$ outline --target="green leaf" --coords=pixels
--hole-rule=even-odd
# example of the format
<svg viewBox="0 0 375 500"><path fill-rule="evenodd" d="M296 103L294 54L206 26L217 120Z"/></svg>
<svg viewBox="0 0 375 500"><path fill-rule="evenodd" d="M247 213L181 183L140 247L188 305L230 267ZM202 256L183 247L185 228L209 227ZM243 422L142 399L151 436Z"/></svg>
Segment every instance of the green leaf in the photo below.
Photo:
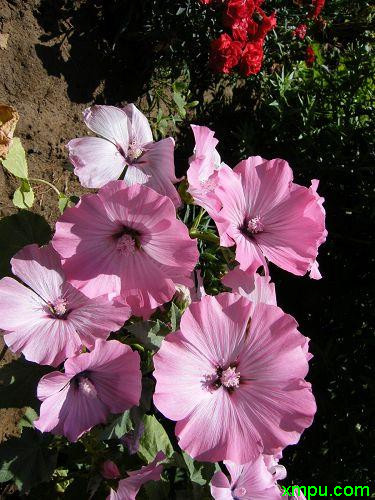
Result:
<svg viewBox="0 0 375 500"><path fill-rule="evenodd" d="M23 209L27 209L31 208L34 202L35 196L34 198L34 193L30 184L27 179L23 179L19 188L14 192L13 199L13 204L17 207Z"/></svg>
<svg viewBox="0 0 375 500"><path fill-rule="evenodd" d="M181 312L177 306L172 302L170 311L171 317L171 321L172 331L175 331L179 329L180 322L181 316Z"/></svg>
<svg viewBox="0 0 375 500"><path fill-rule="evenodd" d="M4 168L17 177L27 179L28 175L28 169L26 159L25 151L23 147L19 138L13 138L11 146L7 155L6 159L2 161Z"/></svg>
<svg viewBox="0 0 375 500"><path fill-rule="evenodd" d="M36 243L40 245L46 244L50 240L51 234L50 227L42 216L27 211L20 211L19 213L0 220L0 278L7 275L11 275L10 265L9 262L12 256L19 250L27 244Z"/></svg>
<svg viewBox="0 0 375 500"><path fill-rule="evenodd" d="M19 421L17 426L21 429L24 427L29 427L33 428L34 426L34 422L38 417L38 415L34 409L30 407L27 407L23 416Z"/></svg>
<svg viewBox="0 0 375 500"><path fill-rule="evenodd" d="M130 415L130 411L128 410L118 417L112 422L105 427L100 436L101 440L119 439L123 437L127 433L134 429L134 427Z"/></svg>
<svg viewBox="0 0 375 500"><path fill-rule="evenodd" d="M161 423L156 418L154 415L145 415L143 419L144 427L144 432L140 440L138 455L149 464L153 460L159 451L163 451L168 458L172 457L174 453L172 445L168 436Z"/></svg>
<svg viewBox="0 0 375 500"><path fill-rule="evenodd" d="M183 457L187 467L191 481L198 484L202 486L210 482L215 471L215 463L208 463L207 462L203 463L196 461L187 454L188 453L183 452Z"/></svg>
<svg viewBox="0 0 375 500"><path fill-rule="evenodd" d="M126 330L130 332L142 345L148 349L153 350L159 349L159 348L164 337L169 331L167 325L159 320L155 321L145 321L136 323L132 325L126 326Z"/></svg>
<svg viewBox="0 0 375 500"><path fill-rule="evenodd" d="M47 447L52 441L52 436L48 435L27 427L23 428L21 437L18 438L14 437L0 444L0 469L3 478L11 475L17 486L21 492L27 492L33 486L50 479L56 466L57 455Z"/></svg>
<svg viewBox="0 0 375 500"><path fill-rule="evenodd" d="M21 408L27 406L31 407L35 409L39 409L40 403L36 396L36 387L41 377L53 369L53 368L26 361L20 358L0 367L0 408Z"/></svg>
<svg viewBox="0 0 375 500"><path fill-rule="evenodd" d="M184 97L180 93L175 91L173 94L173 99L176 104L180 115L184 118L186 115L186 111L185 107L186 105L186 101Z"/></svg>
<svg viewBox="0 0 375 500"><path fill-rule="evenodd" d="M61 193L59 197L58 203L58 207L61 214L63 213L66 208L67 208L70 201L70 198L65 195L66 194Z"/></svg>

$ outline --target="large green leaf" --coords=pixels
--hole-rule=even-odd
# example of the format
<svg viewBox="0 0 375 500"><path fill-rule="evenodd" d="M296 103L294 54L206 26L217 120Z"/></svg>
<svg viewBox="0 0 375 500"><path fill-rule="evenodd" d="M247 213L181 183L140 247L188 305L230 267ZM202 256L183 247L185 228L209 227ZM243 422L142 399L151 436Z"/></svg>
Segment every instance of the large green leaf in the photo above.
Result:
<svg viewBox="0 0 375 500"><path fill-rule="evenodd" d="M39 381L42 376L52 370L53 368L26 361L21 358L14 360L0 368L0 408L21 408L27 406L35 409L39 409L39 403L36 397L36 388Z"/></svg>
<svg viewBox="0 0 375 500"><path fill-rule="evenodd" d="M215 471L215 464L206 462L207 463L203 463L196 461L187 454L188 453L183 452L183 457L186 464L187 469L189 473L190 479L193 483L196 483L202 486L210 482Z"/></svg>
<svg viewBox="0 0 375 500"><path fill-rule="evenodd" d="M134 429L130 414L129 409L121 415L113 420L110 424L106 425L102 432L100 436L102 440L116 439L120 439L127 433Z"/></svg>
<svg viewBox="0 0 375 500"><path fill-rule="evenodd" d="M0 278L7 275L11 275L10 265L9 262L12 256L19 250L27 244L36 243L40 245L46 244L50 240L51 232L49 225L44 218L34 213L22 210L17 214L0 219Z"/></svg>
<svg viewBox="0 0 375 500"><path fill-rule="evenodd" d="M19 489L23 492L29 491L31 487L40 483L50 480L53 472L56 466L57 455L47 447L53 439L51 435L43 434L32 428L24 427L20 438L13 437L4 442L0 446L0 463L1 479L6 480L13 479Z"/></svg>
<svg viewBox="0 0 375 500"><path fill-rule="evenodd" d="M31 208L33 204L35 199L33 190L30 184L27 179L22 179L20 187L14 192L13 199L13 204L17 207L23 209L27 209Z"/></svg>
<svg viewBox="0 0 375 500"><path fill-rule="evenodd" d="M19 138L14 138L8 153L6 159L2 161L4 168L17 177L24 179L28 179L28 169L26 159L25 151L23 147Z"/></svg>
<svg viewBox="0 0 375 500"><path fill-rule="evenodd" d="M158 350L164 337L169 331L168 326L159 320L156 321L144 321L136 323L132 325L126 326L126 330L133 334L136 339L146 348L152 350Z"/></svg>
<svg viewBox="0 0 375 500"><path fill-rule="evenodd" d="M174 453L173 447L167 434L161 423L152 415L145 415L143 419L144 427L144 431L140 441L138 455L148 463L151 462L159 451L163 451L168 458L172 457Z"/></svg>

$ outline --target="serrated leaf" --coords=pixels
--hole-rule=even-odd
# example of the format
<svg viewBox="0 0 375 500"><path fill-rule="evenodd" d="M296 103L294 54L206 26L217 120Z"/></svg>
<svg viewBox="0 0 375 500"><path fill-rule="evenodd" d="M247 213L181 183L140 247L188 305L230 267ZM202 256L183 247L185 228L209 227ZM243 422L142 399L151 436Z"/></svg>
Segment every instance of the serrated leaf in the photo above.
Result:
<svg viewBox="0 0 375 500"><path fill-rule="evenodd" d="M149 464L153 460L159 451L163 451L168 458L172 457L174 453L173 447L167 434L161 423L156 418L154 415L146 415L143 417L144 431L140 441L138 455Z"/></svg>
<svg viewBox="0 0 375 500"><path fill-rule="evenodd" d="M9 261L13 255L27 244L36 243L40 245L46 244L50 239L51 235L51 231L49 226L45 219L39 215L26 211L22 211L17 214L4 218L0 220L0 278L7 275L11 275L11 273Z"/></svg>
<svg viewBox="0 0 375 500"><path fill-rule="evenodd" d="M23 209L28 209L32 207L35 199L34 193L31 186L27 180L23 179L19 188L14 192L13 199L13 204L17 207Z"/></svg>
<svg viewBox="0 0 375 500"><path fill-rule="evenodd" d="M171 321L172 331L175 331L179 329L180 322L181 316L181 312L179 308L172 302L170 310L171 317Z"/></svg>
<svg viewBox="0 0 375 500"><path fill-rule="evenodd" d="M6 159L2 161L4 168L17 177L27 179L28 175L28 168L27 164L25 151L21 143L20 138L13 138L11 146L7 155Z"/></svg>
<svg viewBox="0 0 375 500"><path fill-rule="evenodd" d="M131 411L127 410L104 428L100 436L101 440L119 439L123 437L127 433L134 429L134 427L130 416L130 412Z"/></svg>
<svg viewBox="0 0 375 500"><path fill-rule="evenodd" d="M13 437L0 444L0 469L3 475L9 471L18 488L23 492L29 491L31 487L42 482L48 481L51 477L56 465L57 455L47 447L52 441L53 437L30 428L23 428L22 434L20 438Z"/></svg>
<svg viewBox="0 0 375 500"><path fill-rule="evenodd" d="M126 326L126 330L130 332L144 347L151 350L155 350L159 348L164 337L169 331L167 325L159 320L155 321L145 321L136 323L132 325Z"/></svg>

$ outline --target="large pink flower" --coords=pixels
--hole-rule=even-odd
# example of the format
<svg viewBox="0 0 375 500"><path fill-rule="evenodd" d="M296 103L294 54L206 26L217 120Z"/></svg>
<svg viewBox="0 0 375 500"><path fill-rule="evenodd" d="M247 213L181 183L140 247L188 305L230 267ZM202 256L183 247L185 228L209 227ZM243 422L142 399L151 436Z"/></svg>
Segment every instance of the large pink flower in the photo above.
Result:
<svg viewBox="0 0 375 500"><path fill-rule="evenodd" d="M244 271L251 267L254 271L260 264L267 268L265 258L282 268L296 275L303 275L312 267L316 259L319 246L325 238L325 216L319 199L315 191L293 183L293 173L287 162L279 159L267 161L259 157L252 157L239 163L233 171L226 169L219 171L220 180L217 194L222 201L223 207L219 214L211 214L218 226L222 246L231 246L236 244L236 259Z"/></svg>
<svg viewBox="0 0 375 500"><path fill-rule="evenodd" d="M213 477L211 483L211 494L215 500L231 500L235 499L242 500L281 500L282 494L276 483L276 478L268 469L262 454L255 461L244 465L238 465L229 461L223 461L230 474L230 482L224 473L220 471L216 472Z"/></svg>
<svg viewBox="0 0 375 500"><path fill-rule="evenodd" d="M297 443L303 430L311 424L316 408L310 385L304 379L308 371L308 362L306 356L306 338L298 332L295 320L276 306L257 304L254 308L251 302L237 294L224 293L214 297L205 295L200 302L192 303L182 316L180 330L168 335L154 358L156 384L154 403L166 417L177 421L176 430L180 447L199 460L215 461L228 460L241 464L253 461L262 452L272 455L287 445Z"/></svg>
<svg viewBox="0 0 375 500"><path fill-rule="evenodd" d="M39 419L34 422L36 428L43 432L48 432L65 435L69 440L74 442L83 434L99 423L105 423L110 413L121 413L139 403L141 391L141 375L139 354L132 351L130 347L115 340L106 341L100 339L95 341L95 347L91 352L78 355L67 360L64 365L65 373L55 371L42 377L38 385L37 392L38 398L42 401Z"/></svg>
<svg viewBox="0 0 375 500"><path fill-rule="evenodd" d="M110 181L118 179L126 167L125 180L129 186L135 183L146 184L158 192L171 198L176 207L180 205L181 201L174 185L179 180L175 177L174 156L174 140L170 137L154 143L151 128L146 118L132 103L122 109L113 106L95 105L83 112L85 124L95 133L102 137L85 137L71 140L68 144L69 156L82 185L86 187L100 188Z"/></svg>
<svg viewBox="0 0 375 500"><path fill-rule="evenodd" d="M164 452L159 452L151 463L143 467L139 470L133 471L128 471L128 477L119 481L118 487L116 491L112 489L109 496L108 495L107 500L135 500L138 492L142 485L151 480L158 481L163 469L161 462L166 458Z"/></svg>
<svg viewBox="0 0 375 500"><path fill-rule="evenodd" d="M90 299L66 282L59 257L51 246L40 248L34 244L25 247L14 256L11 261L13 274L23 281L25 286L9 276L0 280L0 328L6 331L4 341L13 352L22 352L27 359L38 363L56 366L69 357L78 353L82 346L93 347L96 338L106 339L111 331L117 331L131 315L130 307L109 302L106 296Z"/></svg>
<svg viewBox="0 0 375 500"><path fill-rule="evenodd" d="M221 280L224 285L232 289L233 292L238 293L246 298L255 304L262 303L273 305L277 305L275 287L274 283L270 282L270 276L261 276L257 273L254 273L241 270L239 266L237 267L227 273Z"/></svg>
<svg viewBox="0 0 375 500"><path fill-rule="evenodd" d="M147 317L155 308L171 299L175 291L175 284L192 285L190 276L198 258L197 244L189 236L186 226L176 219L175 209L169 198L162 196L146 186L140 185L127 186L124 181L114 181L109 183L96 194L83 196L79 204L65 211L56 224L56 231L52 244L64 259L64 270L70 282L91 298L103 293L119 295L131 306L133 314Z"/></svg>
<svg viewBox="0 0 375 500"><path fill-rule="evenodd" d="M323 206L324 198L318 195L317 191L319 184L319 180L313 179L311 183L310 191L314 194L316 200L320 208L322 216L325 220L325 210ZM319 270L319 265L316 259L311 266L310 271L310 278L318 280L322 278L322 276ZM319 245L325 242L328 233L327 230L324 230L318 243Z"/></svg>
<svg viewBox="0 0 375 500"><path fill-rule="evenodd" d="M218 211L221 207L220 200L216 197L215 192L218 182L217 170L220 168L221 160L216 148L218 141L214 136L214 132L208 128L203 126L191 125L195 140L194 154L189 160L189 168L187 172L187 178L189 185L188 191L194 199L197 204L210 211L214 210Z"/></svg>

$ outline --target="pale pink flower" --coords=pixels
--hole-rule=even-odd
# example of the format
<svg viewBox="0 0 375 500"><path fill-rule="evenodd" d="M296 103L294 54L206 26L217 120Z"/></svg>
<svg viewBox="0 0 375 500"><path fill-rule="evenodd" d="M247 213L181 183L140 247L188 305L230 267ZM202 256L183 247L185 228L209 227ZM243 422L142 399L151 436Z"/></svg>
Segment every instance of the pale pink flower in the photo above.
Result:
<svg viewBox="0 0 375 500"><path fill-rule="evenodd" d="M311 181L311 185L310 189L312 193L313 193L322 213L322 216L325 220L325 214L326 216L325 210L323 206L324 198L318 195L317 191L319 184L319 180L314 179ZM319 265L316 259L311 266L310 270L310 278L318 280L322 278L322 276L319 270ZM318 241L318 245L319 245L325 242L328 233L326 229L325 229L321 236L320 240Z"/></svg>
<svg viewBox="0 0 375 500"><path fill-rule="evenodd" d="M320 200L312 190L293 183L293 173L286 161L278 159L267 161L259 157L252 157L239 163L232 172L228 169L219 169L220 182L216 192L218 197L222 200L223 208L218 214L211 214L217 224L222 246L231 246L236 244L236 258L242 270L255 270L262 264L268 272L265 258L285 270L297 275L303 275L313 266L318 252L318 248L326 235L324 214Z"/></svg>
<svg viewBox="0 0 375 500"><path fill-rule="evenodd" d="M128 477L119 481L117 490L111 489L110 495L107 498L107 500L135 500L138 492L142 485L152 480L157 482L159 479L163 469L161 462L166 458L164 452L159 452L156 456L153 462L148 465L143 467L139 470L133 471L128 471Z"/></svg>
<svg viewBox="0 0 375 500"><path fill-rule="evenodd" d="M211 481L211 494L215 500L281 500L282 494L277 485L275 476L269 471L265 463L264 457L261 454L255 461L242 465L238 465L230 461L223 461L230 475L230 481L224 473L220 471L216 472Z"/></svg>
<svg viewBox="0 0 375 500"><path fill-rule="evenodd" d="M232 292L238 293L246 298L255 304L262 303L273 305L277 305L275 287L274 283L270 282L270 276L261 276L257 273L250 272L241 270L239 266L237 267L227 273L221 280L224 285L232 289Z"/></svg>
<svg viewBox="0 0 375 500"><path fill-rule="evenodd" d="M221 206L221 202L215 193L219 181L217 173L221 165L221 160L216 148L218 141L214 136L214 132L207 127L203 126L191 125L195 140L194 154L189 160L189 167L187 173L187 178L189 186L188 191L196 203L206 209L209 213L220 210Z"/></svg>
<svg viewBox="0 0 375 500"><path fill-rule="evenodd" d="M120 477L121 475L116 463L110 460L106 460L102 465L101 468L101 472L102 476L106 479L115 479Z"/></svg>
<svg viewBox="0 0 375 500"><path fill-rule="evenodd" d="M173 297L177 284L192 285L190 275L198 259L197 244L189 236L186 226L176 218L175 210L171 200L142 185L127 186L124 181L114 181L109 183L96 194L83 196L77 206L67 209L56 224L56 232L52 242L53 246L65 260L63 266L68 279L74 285L90 297L105 293L121 296L132 309L133 314L148 317L153 310Z"/></svg>
<svg viewBox="0 0 375 500"><path fill-rule="evenodd" d="M38 385L37 396L42 402L40 409L40 418L34 422L35 427L41 431L66 436L69 440L74 442L86 432L99 423L105 423L110 413L121 413L139 403L141 392L141 375L139 354L132 351L130 347L115 340L105 341L100 339L95 342L95 348L90 352L80 354L65 361L64 367L65 373L56 371L43 376Z"/></svg>
<svg viewBox="0 0 375 500"><path fill-rule="evenodd" d="M180 205L181 201L174 185L179 180L175 177L174 156L174 140L170 137L154 143L151 128L146 118L132 103L121 109L113 106L95 105L85 110L83 114L85 122L89 129L102 137L85 137L71 140L68 144L69 158L75 168L75 172L83 186L93 188L100 188L110 181L118 179L126 167L125 180L128 185L137 183L146 184L158 192L171 198L176 207Z"/></svg>
<svg viewBox="0 0 375 500"><path fill-rule="evenodd" d="M32 244L23 248L11 260L13 274L23 281L24 285L12 278L6 277L0 280L0 328L5 331L4 341L13 352L22 352L27 359L41 364L58 365L67 358L76 354L85 346L91 348L97 338L107 339L111 331L117 331L131 315L130 307L110 302L106 296L90 299L66 282L59 257L51 246L42 247Z"/></svg>
<svg viewBox="0 0 375 500"><path fill-rule="evenodd" d="M306 338L298 332L295 320L277 307L265 304L253 305L248 299L232 293L223 293L216 296L204 296L200 302L192 303L181 318L180 331L167 335L154 359L156 384L154 404L167 418L177 421L176 432L181 448L198 460L216 461L227 460L242 464L252 461L261 453L273 454L288 445L297 443L303 430L311 424L316 407L310 384L303 380L309 370L305 351Z"/></svg>

